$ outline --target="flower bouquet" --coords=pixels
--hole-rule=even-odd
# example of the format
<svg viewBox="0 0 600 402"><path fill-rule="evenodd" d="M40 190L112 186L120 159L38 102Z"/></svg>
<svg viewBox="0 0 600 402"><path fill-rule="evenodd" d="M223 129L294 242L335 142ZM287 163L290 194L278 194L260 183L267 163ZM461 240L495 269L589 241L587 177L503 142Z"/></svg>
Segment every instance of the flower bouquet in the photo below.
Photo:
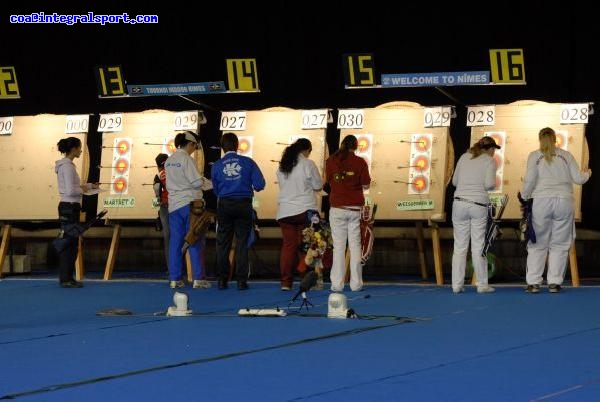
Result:
<svg viewBox="0 0 600 402"><path fill-rule="evenodd" d="M333 249L333 241L329 224L320 218L318 213L313 213L310 219L310 226L306 227L302 232L303 237L301 247L301 251L305 253L304 263L309 267L313 267L318 276L317 283L314 289L323 289L323 258L327 250Z"/></svg>

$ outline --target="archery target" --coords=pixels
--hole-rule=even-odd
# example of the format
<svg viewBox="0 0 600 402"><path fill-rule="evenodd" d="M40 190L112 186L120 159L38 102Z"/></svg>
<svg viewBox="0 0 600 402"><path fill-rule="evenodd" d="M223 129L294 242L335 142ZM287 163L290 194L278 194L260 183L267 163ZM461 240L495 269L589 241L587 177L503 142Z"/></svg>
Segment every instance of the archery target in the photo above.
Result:
<svg viewBox="0 0 600 402"><path fill-rule="evenodd" d="M432 140L432 134L413 134L411 137L411 146L409 166L409 179L407 182L408 190L408 194L428 194L430 186L431 162Z"/></svg>
<svg viewBox="0 0 600 402"><path fill-rule="evenodd" d="M253 150L253 136L238 136L238 154L252 158Z"/></svg>
<svg viewBox="0 0 600 402"><path fill-rule="evenodd" d="M566 151L568 150L568 132L565 130L557 130L555 131L556 137L556 147L560 148Z"/></svg>
<svg viewBox="0 0 600 402"><path fill-rule="evenodd" d="M124 195L128 193L128 189L131 158L131 150L133 143L132 138L115 138L113 142L114 146L113 151L111 179L111 189L110 191L111 195Z"/></svg>

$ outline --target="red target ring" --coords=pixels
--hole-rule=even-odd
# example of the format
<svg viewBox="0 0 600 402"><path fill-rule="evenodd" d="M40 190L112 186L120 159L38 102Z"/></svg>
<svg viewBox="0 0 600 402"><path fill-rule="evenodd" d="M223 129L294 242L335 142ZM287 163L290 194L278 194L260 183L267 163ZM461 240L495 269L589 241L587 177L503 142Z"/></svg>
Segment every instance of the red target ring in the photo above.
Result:
<svg viewBox="0 0 600 402"><path fill-rule="evenodd" d="M245 154L249 152L250 148L250 143L249 141L245 139L241 139L239 142L238 147L238 152L242 153L240 154Z"/></svg>
<svg viewBox="0 0 600 402"><path fill-rule="evenodd" d="M561 133L555 133L556 139L555 145L559 148L564 149L567 143L567 140L565 135Z"/></svg>
<svg viewBox="0 0 600 402"><path fill-rule="evenodd" d="M414 141L415 143L415 148L419 151L421 152L425 152L429 150L431 146L431 141L428 137L424 136L420 136Z"/></svg>
<svg viewBox="0 0 600 402"><path fill-rule="evenodd" d="M357 152L359 153L363 153L368 151L371 145L371 142L369 138L364 136L360 136L357 140Z"/></svg>
<svg viewBox="0 0 600 402"><path fill-rule="evenodd" d="M129 152L130 148L130 144L129 142L125 140L120 140L122 141L119 141L116 147L118 155L124 155Z"/></svg>
<svg viewBox="0 0 600 402"><path fill-rule="evenodd" d="M430 162L428 157L423 155L420 155L414 159L412 164L411 165L416 168L421 170L425 170L429 168Z"/></svg>
<svg viewBox="0 0 600 402"><path fill-rule="evenodd" d="M128 185L126 179L122 177L118 178L117 178L113 184L113 190L117 193L122 193L126 190Z"/></svg>
<svg viewBox="0 0 600 402"><path fill-rule="evenodd" d="M118 160L117 161L114 166L115 170L120 174L122 174L126 173L129 168L129 163L126 159L122 158Z"/></svg>
<svg viewBox="0 0 600 402"><path fill-rule="evenodd" d="M175 153L176 149L174 142L174 139L171 139L171 141L170 139L166 145L166 148L169 154Z"/></svg>
<svg viewBox="0 0 600 402"><path fill-rule="evenodd" d="M493 139L498 146L504 147L503 138L501 135L495 134L490 134L489 137Z"/></svg>
<svg viewBox="0 0 600 402"><path fill-rule="evenodd" d="M418 193L422 193L427 190L429 183L429 181L427 177L422 175L414 178L411 183L411 187L414 192Z"/></svg>

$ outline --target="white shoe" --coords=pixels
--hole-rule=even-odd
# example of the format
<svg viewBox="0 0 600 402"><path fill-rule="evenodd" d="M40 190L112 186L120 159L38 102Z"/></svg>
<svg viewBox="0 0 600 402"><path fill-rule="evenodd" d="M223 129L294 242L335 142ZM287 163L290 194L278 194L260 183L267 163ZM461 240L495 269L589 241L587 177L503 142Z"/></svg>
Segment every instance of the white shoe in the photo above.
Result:
<svg viewBox="0 0 600 402"><path fill-rule="evenodd" d="M462 287L453 287L452 290L454 294L463 293L465 291L464 287L460 286Z"/></svg>
<svg viewBox="0 0 600 402"><path fill-rule="evenodd" d="M180 281L170 281L169 285L171 289L180 288L184 287L185 286L185 282L182 280L178 280Z"/></svg>
<svg viewBox="0 0 600 402"><path fill-rule="evenodd" d="M495 288L492 287L488 285L484 285L486 286L481 286L477 288L477 293L491 293L495 292Z"/></svg>
<svg viewBox="0 0 600 402"><path fill-rule="evenodd" d="M206 280L194 280L193 283L193 288L198 289L208 289L212 287L212 284Z"/></svg>

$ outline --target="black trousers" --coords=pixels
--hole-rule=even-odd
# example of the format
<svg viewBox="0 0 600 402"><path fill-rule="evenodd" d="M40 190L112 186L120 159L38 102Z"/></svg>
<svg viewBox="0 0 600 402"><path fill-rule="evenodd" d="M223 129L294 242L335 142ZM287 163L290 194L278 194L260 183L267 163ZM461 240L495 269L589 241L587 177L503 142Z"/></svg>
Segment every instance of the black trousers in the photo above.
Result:
<svg viewBox="0 0 600 402"><path fill-rule="evenodd" d="M77 239L73 239L73 241L69 241L67 246L63 250L58 253L59 267L59 282L62 283L74 280L75 264L77 258L78 248L78 243ZM59 221L62 229L64 229L67 224L78 223L81 209L81 205L78 203L60 202L58 206Z"/></svg>
<svg viewBox="0 0 600 402"><path fill-rule="evenodd" d="M227 280L229 272L229 253L231 246L234 233L236 237L235 263L236 261L236 279L239 281L247 281L249 271L248 258L248 239L251 231L254 230L253 223L252 198L222 198L218 200L217 213L217 232L216 236L217 266L219 274L222 280Z"/></svg>

